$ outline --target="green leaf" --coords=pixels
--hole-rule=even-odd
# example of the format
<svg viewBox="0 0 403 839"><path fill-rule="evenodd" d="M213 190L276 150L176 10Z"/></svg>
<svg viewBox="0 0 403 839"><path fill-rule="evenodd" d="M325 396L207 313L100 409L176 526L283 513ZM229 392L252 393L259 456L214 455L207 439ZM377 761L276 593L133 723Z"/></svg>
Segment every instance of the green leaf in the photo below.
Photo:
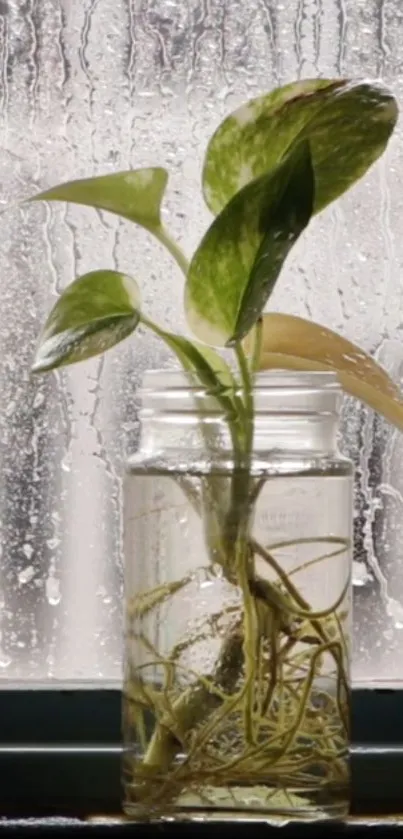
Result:
<svg viewBox="0 0 403 839"><path fill-rule="evenodd" d="M244 104L221 124L211 139L206 152L203 175L203 189L206 203L216 215L238 191L254 179L273 169L291 146L298 139L309 139L315 175L315 214L351 187L383 152L396 124L398 112L396 100L388 90L376 83L313 79L299 81L277 89L269 94Z"/></svg>
<svg viewBox="0 0 403 839"><path fill-rule="evenodd" d="M205 235L191 262L185 289L185 307L189 325L198 338L209 344L229 346L242 338L258 319L275 283L287 254L309 221L312 212L314 197L314 182L309 145L307 141L294 145L275 170L254 181L238 192L215 220Z"/></svg>
<svg viewBox="0 0 403 839"><path fill-rule="evenodd" d="M33 201L41 200L70 202L108 211L130 220L153 232L161 227L160 209L168 179L168 174L165 169L157 167L125 171L109 175L68 182L45 191L28 200Z"/></svg>
<svg viewBox="0 0 403 839"><path fill-rule="evenodd" d="M45 325L32 369L35 372L43 372L64 365L75 363L102 353L128 336L137 326L140 320L139 301L139 289L134 279L117 271L99 270L84 275L76 280L64 291L51 312Z"/></svg>

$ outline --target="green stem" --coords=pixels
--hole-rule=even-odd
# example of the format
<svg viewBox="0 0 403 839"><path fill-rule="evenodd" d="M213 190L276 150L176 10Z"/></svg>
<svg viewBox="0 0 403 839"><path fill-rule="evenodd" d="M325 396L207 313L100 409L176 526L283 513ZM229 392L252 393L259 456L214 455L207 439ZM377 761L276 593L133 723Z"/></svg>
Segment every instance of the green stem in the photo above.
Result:
<svg viewBox="0 0 403 839"><path fill-rule="evenodd" d="M189 262L179 246L177 244L171 237L164 227L162 226L153 231L155 236L164 246L172 256L178 265L185 277L187 277L189 266Z"/></svg>
<svg viewBox="0 0 403 839"><path fill-rule="evenodd" d="M236 577L241 590L244 608L243 625L243 650L245 665L245 692L244 717L245 739L251 745L253 741L253 721L255 664L258 651L259 627L256 605L250 589L249 581L251 574L251 553L249 547L249 537L251 505L250 500L251 465L254 425L254 406L251 374L246 357L241 344L237 343L234 348L238 362L242 389L244 412L240 429L240 450L234 448L234 470L231 483L231 499L227 519L227 551L233 550Z"/></svg>
<svg viewBox="0 0 403 839"><path fill-rule="evenodd" d="M245 441L244 439L245 453L245 458L249 468L253 443L254 421L254 409L253 386L252 378L247 359L241 344L237 343L235 346L235 352L239 367L243 392L245 410L244 429Z"/></svg>
<svg viewBox="0 0 403 839"><path fill-rule="evenodd" d="M263 329L262 316L256 323L252 335L252 347L251 351L249 355L249 363L250 369L253 375L259 368L263 333Z"/></svg>
<svg viewBox="0 0 403 839"><path fill-rule="evenodd" d="M219 383L218 379L212 380L214 373L208 362L200 352L196 345L166 330L142 314L141 323L152 331L167 344L177 357L184 370L190 373L203 385L208 387L215 386ZM237 401L232 402L230 397L222 390L216 388L215 397L221 406L226 416L234 452L240 451L239 432L239 427L243 419L241 410L243 403L238 406ZM201 430L207 450L211 448L202 423ZM238 410L238 414L233 418L234 410Z"/></svg>
<svg viewBox="0 0 403 839"><path fill-rule="evenodd" d="M250 745L254 744L253 731L253 720L255 669L256 660L258 653L258 618L255 600L251 592L249 583L250 573L250 556L247 540L241 531L236 546L235 557L237 578L242 594L244 612L243 617L243 656L245 664L245 689L244 718L245 740Z"/></svg>

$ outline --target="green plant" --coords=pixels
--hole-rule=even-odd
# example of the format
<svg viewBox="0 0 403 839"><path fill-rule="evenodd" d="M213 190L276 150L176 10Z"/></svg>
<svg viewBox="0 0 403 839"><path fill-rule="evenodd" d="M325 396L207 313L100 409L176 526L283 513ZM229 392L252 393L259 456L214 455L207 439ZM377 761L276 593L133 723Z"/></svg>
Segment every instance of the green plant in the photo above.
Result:
<svg viewBox="0 0 403 839"><path fill-rule="evenodd" d="M309 787L307 763L293 748L297 738L316 740L324 783L343 778L341 735L333 719L348 729L347 685L344 639L338 611L346 592L329 610L315 613L269 550L254 541L250 521L260 484L250 471L254 433L254 375L259 368L337 369L345 388L403 429L403 400L386 373L362 351L323 327L286 315L262 314L287 255L314 215L348 189L383 152L397 120L397 107L393 96L380 85L339 80L310 80L293 83L245 105L221 124L208 145L203 172L203 190L207 204L216 216L189 263L160 220L167 173L161 168L142 169L63 184L37 195L31 200L69 201L113 212L148 230L167 248L185 276L184 302L187 320L197 340L174 334L151 321L141 310L139 286L134 278L113 270L96 270L75 280L56 303L46 323L32 369L39 373L97 355L127 337L141 324L155 333L176 355L183 368L213 395L225 416L231 439L234 466L227 492L219 491L213 478L203 477L199 494L182 479L190 501L204 519L208 553L242 594L242 613L236 615L214 672L209 678L197 677L196 686L169 695L144 684L138 671L125 687L144 749L144 758L133 772L142 806L167 807L188 784L234 783L244 775L258 779L263 764L275 787L286 786L293 771ZM338 686L336 697L327 696L327 735L323 734L323 721L305 714L312 683L324 651L333 656ZM246 745L241 757L226 761L220 770L203 747L214 731L217 735L236 712L242 721ZM290 712L278 712L282 666L294 667L296 639L312 639L304 679L292 690ZM187 583L181 580L138 596L130 606L133 615L140 618ZM176 766L174 758L195 725L200 735L193 742L185 765ZM258 644L271 651L272 681L260 669ZM254 568L255 555L270 566L275 582L260 580ZM163 661L156 649L155 658L164 667L168 684L178 650ZM145 734L144 713L153 713L154 728L149 740ZM232 348L235 364L229 364L216 348ZM336 540L334 556L349 547L341 540ZM235 689L242 671L242 687ZM211 442L205 432L206 451Z"/></svg>

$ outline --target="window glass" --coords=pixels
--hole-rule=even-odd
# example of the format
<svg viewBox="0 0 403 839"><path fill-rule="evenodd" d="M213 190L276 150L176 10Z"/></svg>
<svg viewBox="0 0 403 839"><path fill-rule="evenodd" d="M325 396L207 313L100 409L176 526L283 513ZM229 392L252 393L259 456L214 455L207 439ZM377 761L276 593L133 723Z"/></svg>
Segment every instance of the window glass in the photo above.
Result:
<svg viewBox="0 0 403 839"><path fill-rule="evenodd" d="M199 190L202 153L209 136L222 117L245 99L297 77L341 75L383 77L401 100L403 83L403 8L398 0L115 0L0 0L0 199L2 208L61 180L151 164L164 164L172 174L164 212L172 232L190 254L209 221ZM117 266L139 278L147 311L166 326L182 326L182 279L168 257L146 234L109 215L62 205L11 206L0 220L0 523L2 556L0 568L0 678L13 681L112 681L120 679L122 558L121 475L125 452L137 442L136 387L144 369L174 363L150 335L138 335L106 357L41 379L30 377L29 368L41 323L59 291L77 275L93 268ZM311 317L337 329L375 354L398 382L402 375L403 239L401 232L403 178L401 134L397 133L386 156L352 192L316 219L293 253L271 303L272 307ZM403 438L371 413L348 401L343 415L348 449L356 461L355 656L355 682L394 681L403 673Z"/></svg>

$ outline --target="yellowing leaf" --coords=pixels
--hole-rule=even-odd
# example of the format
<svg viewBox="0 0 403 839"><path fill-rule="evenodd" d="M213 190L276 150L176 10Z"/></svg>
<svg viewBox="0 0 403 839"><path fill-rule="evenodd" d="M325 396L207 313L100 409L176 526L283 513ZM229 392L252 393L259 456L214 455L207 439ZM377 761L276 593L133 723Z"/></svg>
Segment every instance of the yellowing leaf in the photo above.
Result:
<svg viewBox="0 0 403 839"><path fill-rule="evenodd" d="M277 313L268 313L263 316L260 360L257 369L332 370L337 373L341 384L345 391L368 405L401 430L403 430L403 395L382 367L362 350L352 343L326 327L299 317ZM247 337L246 346L250 346L251 338Z"/></svg>

